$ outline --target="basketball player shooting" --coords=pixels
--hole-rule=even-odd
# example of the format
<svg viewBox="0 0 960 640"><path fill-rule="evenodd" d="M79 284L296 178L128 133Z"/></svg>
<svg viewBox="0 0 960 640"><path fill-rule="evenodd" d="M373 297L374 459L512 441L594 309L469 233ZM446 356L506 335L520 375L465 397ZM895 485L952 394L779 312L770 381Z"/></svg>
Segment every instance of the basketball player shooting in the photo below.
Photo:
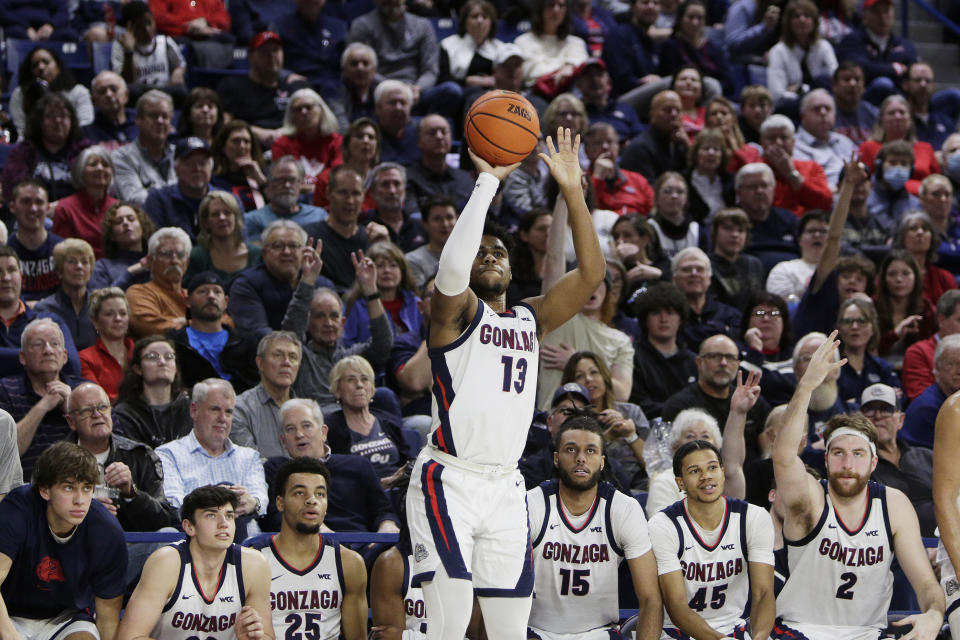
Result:
<svg viewBox="0 0 960 640"><path fill-rule="evenodd" d="M604 277L605 264L581 186L581 169L578 162L579 136L574 139L569 129L558 129L556 139L547 138L547 154L540 154L558 185L568 207L578 265L542 296L531 298L508 310L504 299L511 276L506 233L485 223L486 213L501 181L520 165L493 166L471 151L470 155L480 173L473 192L442 252L435 283L429 344L433 381L433 430L412 471L406 506L413 545L414 585L422 585L428 619L427 640L462 638L470 619L474 592L478 597L487 634L499 640L524 640L533 584L524 482L517 468L535 405L540 338L568 320L581 309Z"/></svg>

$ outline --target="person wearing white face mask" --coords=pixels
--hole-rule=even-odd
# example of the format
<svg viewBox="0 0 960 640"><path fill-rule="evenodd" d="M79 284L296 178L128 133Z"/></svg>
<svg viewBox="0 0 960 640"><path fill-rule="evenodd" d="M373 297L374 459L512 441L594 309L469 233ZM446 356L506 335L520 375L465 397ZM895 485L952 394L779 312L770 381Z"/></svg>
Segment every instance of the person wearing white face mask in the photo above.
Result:
<svg viewBox="0 0 960 640"><path fill-rule="evenodd" d="M920 201L907 191L906 185L910 177L915 158L913 148L909 142L898 140L885 143L877 155L873 176L873 188L867 200L867 210L871 216L878 220L888 220L892 224L906 211L920 208Z"/></svg>

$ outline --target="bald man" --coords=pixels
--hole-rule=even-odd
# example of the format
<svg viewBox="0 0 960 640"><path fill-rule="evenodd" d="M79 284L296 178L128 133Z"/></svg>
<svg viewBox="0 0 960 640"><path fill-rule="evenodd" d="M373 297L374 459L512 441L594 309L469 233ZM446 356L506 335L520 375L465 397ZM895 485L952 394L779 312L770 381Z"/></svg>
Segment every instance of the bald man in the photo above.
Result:
<svg viewBox="0 0 960 640"><path fill-rule="evenodd" d="M628 143L623 152L621 164L622 168L640 173L652 184L660 174L666 171L683 172L686 168L686 156L689 143L682 126L680 97L675 91L667 90L657 94L651 103L650 116L650 127Z"/></svg>
<svg viewBox="0 0 960 640"><path fill-rule="evenodd" d="M94 122L83 129L84 137L94 143L102 144L110 151L137 138L138 132L136 123L126 115L125 109L129 96L128 85L120 75L112 71L104 70L93 79L91 86L91 97L95 110Z"/></svg>

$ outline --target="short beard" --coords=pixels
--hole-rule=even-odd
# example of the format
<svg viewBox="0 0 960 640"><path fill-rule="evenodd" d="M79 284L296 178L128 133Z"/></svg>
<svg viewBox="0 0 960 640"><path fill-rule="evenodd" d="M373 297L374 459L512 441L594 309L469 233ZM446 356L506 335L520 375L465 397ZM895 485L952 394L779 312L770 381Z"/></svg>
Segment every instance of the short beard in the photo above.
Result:
<svg viewBox="0 0 960 640"><path fill-rule="evenodd" d="M224 316L224 311L218 308L216 312L204 312L205 306L195 310L191 308L190 311L192 318L205 322L211 322L219 320Z"/></svg>
<svg viewBox="0 0 960 640"><path fill-rule="evenodd" d="M846 488L839 483L840 474L829 474L828 479L829 485L833 492L837 495L844 498L850 498L859 495L865 488L869 480L869 476L861 476L857 474L851 474L856 475L857 481L852 488Z"/></svg>
<svg viewBox="0 0 960 640"><path fill-rule="evenodd" d="M287 193L275 195L272 199L270 204L281 210L288 211L292 210L295 208L298 201L298 195L294 194L285 194Z"/></svg>
<svg viewBox="0 0 960 640"><path fill-rule="evenodd" d="M297 532L301 534L314 535L318 534L320 529L320 524L310 525L303 523L297 522L294 527Z"/></svg>
<svg viewBox="0 0 960 640"><path fill-rule="evenodd" d="M558 467L557 472L561 484L567 488L582 492L587 491L596 487L599 481L601 470L595 472L586 478L581 479L574 476L562 468Z"/></svg>
<svg viewBox="0 0 960 640"><path fill-rule="evenodd" d="M827 410L834 406L838 397L838 387L836 381L825 381L813 390L809 405L810 410L818 412Z"/></svg>
<svg viewBox="0 0 960 640"><path fill-rule="evenodd" d="M509 282L502 282L492 286L488 286L481 284L478 282L471 282L470 287L478 298L485 301L497 299L505 294L509 285Z"/></svg>

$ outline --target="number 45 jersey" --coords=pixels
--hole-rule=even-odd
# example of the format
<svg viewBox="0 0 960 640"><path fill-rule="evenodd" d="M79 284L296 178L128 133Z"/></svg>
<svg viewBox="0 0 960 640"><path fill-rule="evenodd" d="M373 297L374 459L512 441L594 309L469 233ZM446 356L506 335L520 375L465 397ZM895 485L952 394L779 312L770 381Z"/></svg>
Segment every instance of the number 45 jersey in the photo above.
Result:
<svg viewBox="0 0 960 640"><path fill-rule="evenodd" d="M887 613L892 596L893 578L891 567L893 556L893 538L887 509L886 487L872 482L868 483L868 502L863 518L847 527L837 516L824 481L825 501L823 512L813 530L802 540L785 542L789 574L777 601L778 622L771 636L838 639L876 638L887 623Z"/></svg>
<svg viewBox="0 0 960 640"><path fill-rule="evenodd" d="M723 497L725 510L718 529L705 531L690 515L686 507L686 499L677 502L654 515L650 521L650 532L658 567L658 576L678 571L682 574L689 607L716 631L728 636L742 637L750 590L748 562L756 562L773 565L774 530L769 514L758 507L739 500ZM684 637L665 613L664 622L664 637Z"/></svg>
<svg viewBox="0 0 960 640"><path fill-rule="evenodd" d="M522 454L535 407L538 376L539 351L536 316L530 306L522 303L500 314L479 299L477 312L466 330L448 346L429 349L433 379L433 429L429 442L441 451L476 464L509 466L517 463Z"/></svg>
<svg viewBox="0 0 960 640"><path fill-rule="evenodd" d="M650 551L651 545L643 510L635 499L619 492L609 483L599 482L595 503L583 514L573 517L563 505L556 480L546 482L528 492L527 497L535 575L534 598L528 625L532 630L566 634L585 634L589 631L617 624L619 617L618 592L618 568L623 559L634 559Z"/></svg>

